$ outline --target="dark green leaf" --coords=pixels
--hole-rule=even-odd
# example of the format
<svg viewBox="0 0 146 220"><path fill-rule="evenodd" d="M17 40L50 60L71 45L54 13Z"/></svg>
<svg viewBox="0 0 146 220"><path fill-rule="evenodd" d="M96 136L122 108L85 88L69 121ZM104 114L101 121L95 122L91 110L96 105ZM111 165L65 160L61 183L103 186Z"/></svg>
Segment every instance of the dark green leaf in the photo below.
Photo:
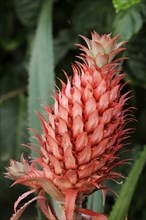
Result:
<svg viewBox="0 0 146 220"><path fill-rule="evenodd" d="M1 51L2 48L5 51L12 51L17 49L21 44L25 38L26 37L24 33L25 33L25 28L21 26L19 21L16 17L16 14L14 10L13 9L13 1L9 0L5 1L0 1L0 40L0 50L3 54L0 54L1 60L3 56L4 55L3 51ZM15 29L16 27L16 31Z"/></svg>
<svg viewBox="0 0 146 220"><path fill-rule="evenodd" d="M132 40L132 41L128 43L128 47L126 56L130 58L127 62L127 73L129 78L132 79L132 84L140 86L144 88L146 88L146 65L145 60L146 54L146 50L144 49L146 44L146 40L145 36L146 32L145 30L143 34L142 32L138 34L137 38Z"/></svg>
<svg viewBox="0 0 146 220"><path fill-rule="evenodd" d="M22 143L21 140L22 142L22 129L24 129L24 125L23 127L24 121L24 115L26 108L25 110L26 104L26 100L23 93L21 92L18 96L18 102L19 100L18 107L17 121L16 128L16 141L14 149L13 147L13 152L12 157L15 158L18 156L16 155L20 155L20 147Z"/></svg>
<svg viewBox="0 0 146 220"><path fill-rule="evenodd" d="M111 214L110 212L109 220L117 220L115 219L121 220L125 220L128 210L133 194L138 180L141 173L146 162L146 146L145 146L143 151L141 152L140 156L136 161L131 171L122 188L120 192L120 194L114 206L113 207Z"/></svg>
<svg viewBox="0 0 146 220"><path fill-rule="evenodd" d="M2 161L6 161L9 158L13 158L17 159L19 157L20 159L20 152L22 152L21 142L23 144L26 140L27 135L26 134L26 126L27 128L26 121L26 113L25 115L26 109L26 102L25 98L23 94L20 94L20 96L10 100L2 102L1 105L0 112L1 118L0 135L0 139L2 154L0 155Z"/></svg>
<svg viewBox="0 0 146 220"><path fill-rule="evenodd" d="M41 0L15 0L15 4L16 12L18 16L18 17L23 24L29 26L34 25L36 22L42 5L43 1Z"/></svg>
<svg viewBox="0 0 146 220"><path fill-rule="evenodd" d="M116 10L116 12L118 12L122 10L130 7L142 1L143 0L112 0L113 2L113 4Z"/></svg>
<svg viewBox="0 0 146 220"><path fill-rule="evenodd" d="M114 9L111 3L111 1L104 0L100 1L94 1L84 0L80 0L82 1L78 1L75 8L73 12L71 23L73 26L73 30L78 34L82 34L86 35L90 32L96 30L97 30L98 33L102 34L106 33L111 32L111 25L113 21L114 17L115 14ZM104 4L104 8L103 6Z"/></svg>
<svg viewBox="0 0 146 220"><path fill-rule="evenodd" d="M0 158L3 160L5 160L6 157L7 159L11 156L14 146L15 148L16 129L17 119L18 109L17 107L18 103L18 99L13 99L15 100L10 100L6 102L1 104L0 115L1 113L1 123L0 130L1 148L3 152L3 155L0 156L5 158L4 159Z"/></svg>
<svg viewBox="0 0 146 220"><path fill-rule="evenodd" d="M60 32L58 37L54 40L54 47L55 61L55 65L58 64L59 61L66 55L69 50L75 48L74 44L77 43L77 36L73 36L75 35L69 30L65 29Z"/></svg>

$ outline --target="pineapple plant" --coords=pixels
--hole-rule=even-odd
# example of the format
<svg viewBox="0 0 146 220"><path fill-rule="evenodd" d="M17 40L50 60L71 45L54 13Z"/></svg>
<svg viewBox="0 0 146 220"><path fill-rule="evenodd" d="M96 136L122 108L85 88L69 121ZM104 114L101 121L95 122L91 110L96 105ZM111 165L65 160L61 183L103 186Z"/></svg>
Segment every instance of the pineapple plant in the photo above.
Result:
<svg viewBox="0 0 146 220"><path fill-rule="evenodd" d="M95 32L91 32L92 40L82 36L87 46L77 44L82 52L79 57L81 61L77 61L72 65L73 75L71 79L66 74L67 84L61 81L62 89L55 92L55 99L54 108L47 105L42 106L47 114L48 120L40 113L37 114L42 125L42 134L38 133L35 129L32 129L38 141L40 148L37 158L33 158L29 161L22 156L20 162L13 160L10 161L10 166L7 168L6 177L14 180L13 185L19 184L26 185L32 189L18 198L14 205L14 213L10 220L19 219L23 212L30 203L37 200L40 208L44 214L48 219L77 220L89 219L89 216L95 219L107 219L106 215L99 213L95 213L94 211L82 208L82 204L86 197L98 190L107 190L105 182L108 178L113 180L123 177L120 173L113 171L113 168L120 164L127 163L127 160L120 160L119 150L124 147L123 140L127 138L130 132L125 126L130 120L127 116L130 109L123 109L125 103L129 98L128 93L121 95L120 92L123 86L121 82L125 75L124 73L119 74L121 70L120 61L126 58L115 58L117 54L126 49L122 47L126 42L117 43L118 36L112 38L110 34L105 34L101 36ZM60 216L57 216L51 204L45 194L49 194L59 204ZM38 191L38 195L24 204L21 208L17 209L18 203L29 195ZM36 168L36 163L40 165L40 169Z"/></svg>

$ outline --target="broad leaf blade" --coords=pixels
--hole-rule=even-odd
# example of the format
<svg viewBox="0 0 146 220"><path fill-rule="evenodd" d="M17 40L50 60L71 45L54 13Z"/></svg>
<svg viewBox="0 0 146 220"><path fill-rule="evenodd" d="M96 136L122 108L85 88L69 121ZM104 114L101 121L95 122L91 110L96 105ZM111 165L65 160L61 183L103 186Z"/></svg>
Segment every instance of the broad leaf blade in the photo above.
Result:
<svg viewBox="0 0 146 220"><path fill-rule="evenodd" d="M146 160L146 146L145 146L143 151L141 152L140 156L135 163L130 173L121 190L120 193L119 197L116 202L114 206L113 207L111 214L110 212L109 220L114 220L116 219L121 220L125 220L128 210L133 194L138 180L141 173L145 164Z"/></svg>
<svg viewBox="0 0 146 220"><path fill-rule="evenodd" d="M130 40L132 36L138 32L141 28L143 24L145 15L144 5L145 4L141 3L137 5L129 8L130 9L126 9L122 11L121 11L116 15L115 20L113 24L113 35L115 36L119 34L121 34L120 38L121 42L123 40Z"/></svg>
<svg viewBox="0 0 146 220"><path fill-rule="evenodd" d="M53 55L52 28L52 0L45 0L41 11L38 23L38 27L36 33L32 50L32 55L30 63L29 76L29 96L28 103L29 123L29 127L36 128L34 129L40 130L41 128L39 120L35 114L34 112L35 110L38 112L42 112L42 108L39 104L43 102L38 99L42 99L46 101L50 104L52 104L53 100L50 96L49 91L49 87L52 87L52 83L54 82L54 64ZM32 152L32 155L35 156L35 152Z"/></svg>

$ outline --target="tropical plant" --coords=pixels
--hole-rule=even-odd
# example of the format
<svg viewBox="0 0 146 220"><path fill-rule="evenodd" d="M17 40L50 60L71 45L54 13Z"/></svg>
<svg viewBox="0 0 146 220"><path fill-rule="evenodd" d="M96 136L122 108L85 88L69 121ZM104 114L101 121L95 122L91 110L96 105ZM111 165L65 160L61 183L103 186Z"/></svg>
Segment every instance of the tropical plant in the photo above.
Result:
<svg viewBox="0 0 146 220"><path fill-rule="evenodd" d="M17 159L23 151L25 156L30 155L35 158L38 155L32 149L31 154L27 148L21 147L21 143L33 142L34 148L40 148L36 141L32 138L31 132L27 133L25 128L32 127L41 130L40 122L34 113L34 109L44 115L40 104L45 100L53 106L53 99L51 98L50 87L54 89L55 81L54 83L55 75L65 82L66 78L60 69L65 69L70 79L71 73L70 63L74 61L74 56L78 53L74 44L81 42L77 36L79 34L89 37L90 32L95 30L101 35L112 32L113 37L121 33L119 41L128 40L127 49L123 55L131 59L120 61L126 72L126 77L122 79L121 84L127 83L121 91L121 95L132 89L132 97L128 102L128 106L134 106L138 109L132 113L138 122L129 125L137 130L132 135L128 142L131 142L130 148L135 149L124 154L121 154L121 159L130 158L135 160L146 142L145 135L146 116L145 99L146 92L145 61L145 20L145 1L135 0L99 0L93 1L83 0L77 1L69 0L57 0L53 1L49 0L21 0L9 1L1 1L0 26L0 47L1 65L0 69L1 73L0 77L1 99L1 124L0 129L1 151L0 158L1 176L1 188L0 192L1 202L1 218L7 220L12 214L12 207L14 202L18 196L27 190L21 185L9 190L10 182L5 180L2 174L10 158ZM104 212L109 216L115 217L117 212L122 218L126 215L128 209L128 218L134 220L139 219L144 220L146 215L144 207L146 202L143 192L145 177L144 171L142 172L145 160L144 150L139 159L136 163L131 172L134 170L134 174L129 177L121 189L122 184L118 185L111 181L106 181L106 185L120 195L120 191L123 196L119 196L118 201L113 209L112 214L109 214L115 201L115 196L108 191L106 195L106 201L103 208L103 197L100 189L84 200L83 207L87 209L91 209L97 212ZM28 208L24 215L24 219L34 219L37 214L36 207L32 204L33 209ZM125 166L114 167L115 172L121 173L125 176L128 176L131 166ZM56 81L58 87L61 89L61 85L60 81ZM45 218L38 213L40 220ZM123 213L119 212L119 207L122 207ZM56 204L52 201L56 213ZM7 211L4 209L7 205Z"/></svg>

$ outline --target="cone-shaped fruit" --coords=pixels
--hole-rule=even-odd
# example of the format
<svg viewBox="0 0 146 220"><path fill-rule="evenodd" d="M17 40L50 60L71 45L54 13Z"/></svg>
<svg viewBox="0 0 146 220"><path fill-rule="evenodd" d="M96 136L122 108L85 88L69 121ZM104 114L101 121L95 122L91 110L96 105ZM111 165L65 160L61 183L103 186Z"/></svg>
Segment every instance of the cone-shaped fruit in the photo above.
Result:
<svg viewBox="0 0 146 220"><path fill-rule="evenodd" d="M110 34L101 36L94 32L91 40L81 36L87 44L87 47L79 45L83 52L80 56L82 62L76 62L73 66L73 76L70 81L65 72L67 79L67 84L62 82L62 90L55 93L55 100L54 109L49 106L43 106L48 116L48 120L44 118L41 114L38 114L42 125L43 130L42 135L36 134L40 147L40 154L38 159L31 161L31 168L24 169L28 172L21 175L13 175L12 172L17 170L12 168L13 164L8 169L7 176L13 177L17 177L15 183L24 184L41 191L38 197L40 207L49 220L58 218L47 203L43 195L44 191L46 192L59 202L63 212L62 217L67 220L82 218L78 210L92 215L92 211L85 211L82 209L78 209L81 205L85 197L97 190L105 188L105 180L109 178L114 179L122 176L120 173L112 172L112 168L120 164L125 163L125 161L116 161L118 156L117 152L125 145L121 143L127 136L130 130L124 128L127 121L126 116L127 110L122 110L127 98L127 94L120 95L120 91L122 87L120 82L125 74L120 74L119 61L122 59L113 59L119 52L125 49L120 47L126 42L116 43L118 36L112 39ZM15 220L25 208L22 210L18 210L11 219ZM37 162L41 166L42 170L37 170L33 164ZM100 217L99 213L96 218ZM19 165L18 168L23 169Z"/></svg>

